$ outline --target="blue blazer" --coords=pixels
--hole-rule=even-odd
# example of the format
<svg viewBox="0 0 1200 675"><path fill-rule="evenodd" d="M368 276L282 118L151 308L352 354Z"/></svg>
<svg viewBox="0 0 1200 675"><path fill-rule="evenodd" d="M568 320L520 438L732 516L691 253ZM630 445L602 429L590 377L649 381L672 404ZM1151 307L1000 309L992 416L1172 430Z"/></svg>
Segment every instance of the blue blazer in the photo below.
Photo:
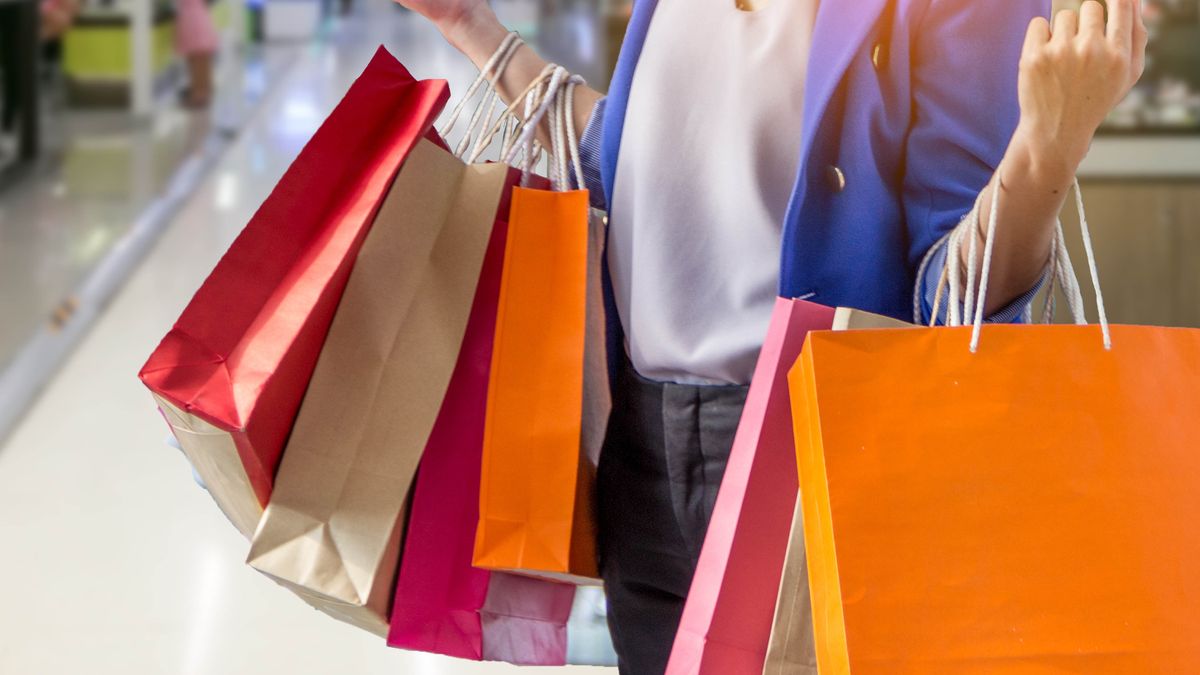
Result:
<svg viewBox="0 0 1200 675"><path fill-rule="evenodd" d="M907 320L927 322L945 253L945 237L970 210L1003 156L1019 118L1017 94L1018 63L1029 21L1050 12L1051 0L820 0L807 78L800 167L784 225L779 293L784 297L807 297L826 305L854 307ZM611 199L630 89L658 0L637 0L608 95L588 126L599 147L598 166L605 194ZM1016 322L1025 316L1035 288L990 319ZM680 75L703 78L703 72Z"/></svg>

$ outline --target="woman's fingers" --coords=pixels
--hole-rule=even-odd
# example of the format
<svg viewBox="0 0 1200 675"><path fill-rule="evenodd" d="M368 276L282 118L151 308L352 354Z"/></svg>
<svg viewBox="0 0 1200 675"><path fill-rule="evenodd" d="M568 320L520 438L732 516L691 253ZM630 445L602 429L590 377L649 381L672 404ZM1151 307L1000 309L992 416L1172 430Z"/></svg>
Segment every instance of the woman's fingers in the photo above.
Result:
<svg viewBox="0 0 1200 675"><path fill-rule="evenodd" d="M1040 16L1033 19L1028 28L1025 42L1023 52L1026 56L1030 56L1050 41L1052 36L1050 22L1045 18Z"/></svg>
<svg viewBox="0 0 1200 675"><path fill-rule="evenodd" d="M1089 0L1076 12L1065 10L1058 13L1051 24L1044 19L1035 19L1029 26L1020 67L1019 86L1022 117L1020 127L1040 144L1058 145L1063 155L1073 159L1081 159L1095 132L1113 106L1117 104L1139 77L1144 63L1145 31L1136 0L1108 0L1109 21L1104 21L1104 6Z"/></svg>
<svg viewBox="0 0 1200 675"><path fill-rule="evenodd" d="M1080 9L1079 24L1079 35L1092 39L1098 39L1103 37L1105 30L1104 6L1096 0L1087 0Z"/></svg>
<svg viewBox="0 0 1200 675"><path fill-rule="evenodd" d="M1115 47L1127 53L1131 50L1133 45L1134 3L1141 0L1108 0L1109 3L1107 37L1110 43Z"/></svg>
<svg viewBox="0 0 1200 675"><path fill-rule="evenodd" d="M1144 72L1146 51L1148 40L1148 31L1144 22L1141 0L1133 0L1134 13L1132 55L1133 59L1132 70L1132 78L1135 83Z"/></svg>
<svg viewBox="0 0 1200 675"><path fill-rule="evenodd" d="M1052 41L1059 43L1067 43L1073 40L1076 36L1078 32L1078 27L1079 17L1078 13L1072 10L1060 10L1055 17L1053 28L1053 34Z"/></svg>

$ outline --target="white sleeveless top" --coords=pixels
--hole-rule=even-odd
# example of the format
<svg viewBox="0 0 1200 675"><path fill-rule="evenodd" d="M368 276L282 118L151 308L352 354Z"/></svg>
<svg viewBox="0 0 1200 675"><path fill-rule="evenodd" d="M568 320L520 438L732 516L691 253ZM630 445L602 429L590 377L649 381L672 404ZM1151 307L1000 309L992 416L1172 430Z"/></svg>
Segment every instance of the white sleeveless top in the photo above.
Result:
<svg viewBox="0 0 1200 675"><path fill-rule="evenodd" d="M778 287L782 226L798 170L805 77L818 0L774 0L755 12L740 11L733 0L659 0L632 82L610 210L609 262L616 302L634 369L649 379L691 384L749 384L768 326Z"/></svg>

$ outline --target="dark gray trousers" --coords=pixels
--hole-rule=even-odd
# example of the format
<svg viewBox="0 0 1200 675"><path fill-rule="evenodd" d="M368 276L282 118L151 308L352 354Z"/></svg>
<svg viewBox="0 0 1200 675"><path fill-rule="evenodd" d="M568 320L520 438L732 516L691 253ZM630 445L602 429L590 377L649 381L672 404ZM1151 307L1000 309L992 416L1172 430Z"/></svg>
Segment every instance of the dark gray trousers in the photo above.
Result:
<svg viewBox="0 0 1200 675"><path fill-rule="evenodd" d="M622 675L660 675L664 673L747 393L746 386L696 386L656 383L640 377L627 364L613 384L613 411L598 471L598 512L601 567L608 595L609 621Z"/></svg>

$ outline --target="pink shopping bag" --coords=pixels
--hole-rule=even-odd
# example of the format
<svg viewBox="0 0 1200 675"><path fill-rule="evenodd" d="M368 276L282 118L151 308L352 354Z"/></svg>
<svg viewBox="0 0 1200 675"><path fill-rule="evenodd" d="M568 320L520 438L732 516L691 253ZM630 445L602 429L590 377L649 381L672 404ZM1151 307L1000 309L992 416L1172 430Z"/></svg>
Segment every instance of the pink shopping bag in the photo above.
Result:
<svg viewBox="0 0 1200 675"><path fill-rule="evenodd" d="M799 355L809 330L898 327L906 325L896 320L845 308L834 309L803 300L778 299L760 356L697 567L668 666L667 675L759 675L763 672L795 507L798 482L787 373Z"/></svg>
<svg viewBox="0 0 1200 675"><path fill-rule="evenodd" d="M420 463L392 611L388 641L390 646L472 660L492 660L524 665L562 665L566 662L567 624L574 595L574 586L476 569L471 565L479 508L482 450L493 341L507 235L507 222L497 221L489 242L462 347L446 395ZM498 213L507 214L512 185L520 180L520 173L513 170Z"/></svg>

